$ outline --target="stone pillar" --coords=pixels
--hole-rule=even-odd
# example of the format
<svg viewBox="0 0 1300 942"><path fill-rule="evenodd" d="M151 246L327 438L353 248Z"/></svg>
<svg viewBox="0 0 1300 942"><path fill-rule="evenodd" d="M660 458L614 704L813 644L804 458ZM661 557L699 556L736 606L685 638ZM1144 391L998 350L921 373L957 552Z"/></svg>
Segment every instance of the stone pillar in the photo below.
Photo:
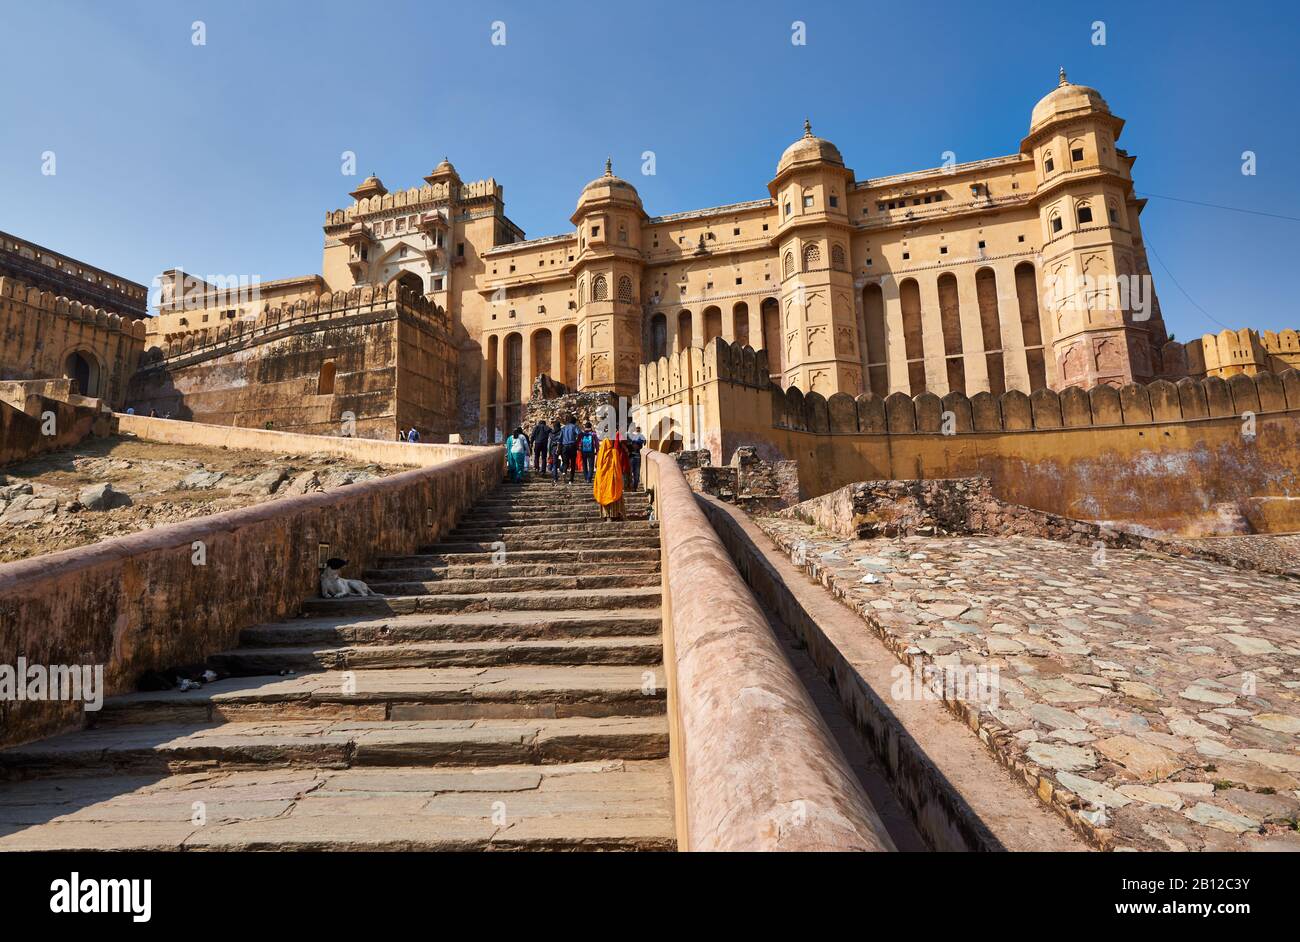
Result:
<svg viewBox="0 0 1300 942"><path fill-rule="evenodd" d="M941 314L935 272L925 272L916 277L919 289L922 320L924 361L927 390L942 396L949 392Z"/></svg>
<svg viewBox="0 0 1300 942"><path fill-rule="evenodd" d="M968 396L981 391L989 391L990 387L975 280L976 267L965 266L956 270L963 353L963 362L966 380L966 392Z"/></svg>
<svg viewBox="0 0 1300 942"><path fill-rule="evenodd" d="M748 344L756 350L764 348L763 331L762 297L755 302L749 302L749 309L748 313L750 338Z"/></svg>
<svg viewBox="0 0 1300 942"><path fill-rule="evenodd" d="M910 388L901 302L898 279L892 276L887 276L881 280L882 293L885 315L886 338L889 391L910 394Z"/></svg>
<svg viewBox="0 0 1300 942"><path fill-rule="evenodd" d="M1003 347L1003 360L1007 390L1014 389L1029 393L1028 368L1020 316L1014 269L1018 260L1012 259L998 262L995 266L999 322Z"/></svg>
<svg viewBox="0 0 1300 942"><path fill-rule="evenodd" d="M535 331L528 333L521 331L520 402L525 403L531 399L532 377L533 343Z"/></svg>
<svg viewBox="0 0 1300 942"><path fill-rule="evenodd" d="M669 356L673 355L676 351L678 322L677 319L678 315L673 313L665 312L665 353Z"/></svg>
<svg viewBox="0 0 1300 942"><path fill-rule="evenodd" d="M563 383L564 355L564 330L567 325L559 325L558 330L552 330L552 339L550 373L551 378L557 382Z"/></svg>

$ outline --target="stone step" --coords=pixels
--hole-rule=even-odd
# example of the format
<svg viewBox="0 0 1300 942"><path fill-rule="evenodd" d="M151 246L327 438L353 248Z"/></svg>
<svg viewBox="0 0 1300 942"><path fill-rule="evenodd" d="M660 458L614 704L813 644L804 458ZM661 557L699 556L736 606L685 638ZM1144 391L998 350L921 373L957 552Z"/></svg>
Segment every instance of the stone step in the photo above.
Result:
<svg viewBox="0 0 1300 942"><path fill-rule="evenodd" d="M541 718L537 719L478 719L404 722L328 721L236 722L202 726L157 724L104 727L86 730L0 751L0 776L12 780L51 776L198 771L266 767L313 767L338 769L362 766L408 767L554 763L614 759L658 759L668 755L668 730L665 716Z"/></svg>
<svg viewBox="0 0 1300 942"><path fill-rule="evenodd" d="M658 607L661 601L661 588L656 586L644 588L591 589L557 595L555 591L539 591L492 593L357 597L352 596L335 599L316 598L305 601L301 609L304 614L329 614L345 617L350 615L380 613L405 614L443 612L506 611L532 611L554 609L558 605L566 609L591 610Z"/></svg>
<svg viewBox="0 0 1300 942"><path fill-rule="evenodd" d="M489 611L379 617L309 618L251 627L241 632L240 643L245 646L355 645L407 643L425 641L476 641L549 640L575 638L660 636L661 614L657 607L611 611L548 611Z"/></svg>
<svg viewBox="0 0 1300 942"><path fill-rule="evenodd" d="M487 497L475 503L470 510L522 507L553 506L566 502L574 504L584 501L593 502L594 489L592 485L575 486L572 490L566 486L552 486L547 485L536 493L528 494L512 494ZM630 491L623 489L624 502L630 505L645 506L650 502L650 494L645 491Z"/></svg>
<svg viewBox="0 0 1300 942"><path fill-rule="evenodd" d="M503 576L453 580L399 581L378 581L370 583L370 588L385 595L406 596L452 594L469 595L480 593L500 593L545 590L558 591L581 591L589 589L609 589L660 586L662 578L658 572L640 573L626 573L616 570L607 574L589 575L559 575L516 577Z"/></svg>
<svg viewBox="0 0 1300 942"><path fill-rule="evenodd" d="M636 761L611 760L528 766L510 765L475 768L264 769L157 776L48 779L10 784L0 795L0 850L284 850L313 851L629 850L675 850L671 786L666 759ZM204 808L204 823L193 823L196 806Z"/></svg>
<svg viewBox="0 0 1300 942"><path fill-rule="evenodd" d="M559 665L612 664L654 666L662 660L662 647L658 635L627 636L607 636L524 640L458 641L420 641L395 644L261 646L240 648L210 656L208 663L220 670L239 676L278 674L282 670L303 672L323 670L482 666L509 664L550 664Z"/></svg>
<svg viewBox="0 0 1300 942"><path fill-rule="evenodd" d="M576 542L592 537L621 536L634 536L657 541L658 527L656 522L605 520L596 519L590 522L577 522L566 520L558 520L553 523L522 522L506 523L491 523L483 521L464 521L444 536L445 541L481 541L499 536L520 539L533 536L548 537L572 537Z"/></svg>
<svg viewBox="0 0 1300 942"><path fill-rule="evenodd" d="M638 666L590 666L512 665L508 666L325 671L285 677L226 678L189 691L138 692L109 698L90 721L98 727L128 723L206 724L220 721L235 722L341 719L370 720L420 720L501 717L640 716L664 713L663 670Z"/></svg>
<svg viewBox="0 0 1300 942"><path fill-rule="evenodd" d="M591 550L586 549L508 550L503 558L503 563L620 564L660 560L660 548L656 545L631 549ZM419 566L465 565L470 566L494 565L498 554L493 551L474 553L444 553L388 557L380 560L376 565L380 571L390 568L397 569Z"/></svg>
<svg viewBox="0 0 1300 942"><path fill-rule="evenodd" d="M571 512L561 509L552 514L488 515L474 515L463 517L456 525L456 530L479 530L499 528L542 528L554 532L568 531L579 532L601 527L620 526L643 530L658 528L657 522L648 520L643 513L640 517L628 516L620 520L606 520L600 516L599 511L587 512Z"/></svg>
<svg viewBox="0 0 1300 942"><path fill-rule="evenodd" d="M478 565L432 565L371 569L363 571L362 578L369 583L387 580L418 581L494 578L512 578L536 576L583 575L592 573L596 566L591 562L504 562L498 565L488 562ZM617 571L624 574L638 573L659 573L660 565L657 558L653 561L619 561ZM608 565L602 559L598 565ZM514 558L508 553L507 559Z"/></svg>
<svg viewBox="0 0 1300 942"><path fill-rule="evenodd" d="M620 549L640 549L658 546L657 533L623 536L528 536L527 545L529 550L582 548L587 550ZM493 545L504 540L472 541L462 541L450 538L433 546L421 548L421 554L476 553L491 553L500 548Z"/></svg>

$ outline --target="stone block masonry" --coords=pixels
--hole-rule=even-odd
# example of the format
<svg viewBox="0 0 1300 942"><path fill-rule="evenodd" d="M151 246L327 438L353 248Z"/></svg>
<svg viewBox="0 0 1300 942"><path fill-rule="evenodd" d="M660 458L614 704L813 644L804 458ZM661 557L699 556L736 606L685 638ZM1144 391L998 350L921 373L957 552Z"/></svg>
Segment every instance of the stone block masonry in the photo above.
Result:
<svg viewBox="0 0 1300 942"><path fill-rule="evenodd" d="M346 556L357 571L383 555L409 553L446 532L478 497L499 483L504 462L500 448L484 448L454 460L329 492L295 497L178 523L93 545L0 566L0 651L22 653L31 664L103 664L109 694L131 690L142 672L195 662L234 644L241 628L296 614L304 600L317 595L321 554ZM80 725L86 718L79 703L0 701L0 745L14 744Z"/></svg>

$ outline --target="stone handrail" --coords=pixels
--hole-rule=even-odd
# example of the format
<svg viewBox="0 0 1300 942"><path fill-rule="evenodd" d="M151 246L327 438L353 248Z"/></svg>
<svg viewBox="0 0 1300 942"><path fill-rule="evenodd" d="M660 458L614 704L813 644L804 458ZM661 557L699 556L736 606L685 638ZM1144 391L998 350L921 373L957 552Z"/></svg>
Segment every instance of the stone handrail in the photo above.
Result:
<svg viewBox="0 0 1300 942"><path fill-rule="evenodd" d="M0 565L0 664L22 655L28 665L102 667L107 695L132 691L142 672L196 663L236 644L242 628L294 616L306 599L318 593L319 561L323 555L347 557L351 576L382 556L406 554L437 541L480 496L500 483L504 456L501 448L485 448L443 463L312 494L288 497L167 525L81 547ZM20 744L86 723L83 704L71 701L0 701L0 746Z"/></svg>
<svg viewBox="0 0 1300 942"><path fill-rule="evenodd" d="M699 507L681 471L671 458L653 451L646 456L647 486L653 490L658 519L664 572L663 619L676 810L679 849L696 851L888 851L896 848L789 663L764 614Z"/></svg>

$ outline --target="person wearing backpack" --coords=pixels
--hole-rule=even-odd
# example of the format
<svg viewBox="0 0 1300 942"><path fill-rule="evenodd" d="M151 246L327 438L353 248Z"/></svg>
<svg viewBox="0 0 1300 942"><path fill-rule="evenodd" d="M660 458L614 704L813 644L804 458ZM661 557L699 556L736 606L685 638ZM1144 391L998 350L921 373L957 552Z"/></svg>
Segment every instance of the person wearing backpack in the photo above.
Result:
<svg viewBox="0 0 1300 942"><path fill-rule="evenodd" d="M563 460L563 453L560 440L561 436L561 423L557 418L553 423L548 440L547 448L549 461L549 468L552 484L558 484Z"/></svg>
<svg viewBox="0 0 1300 942"><path fill-rule="evenodd" d="M581 432L572 414L566 414L565 423L560 431L561 454L563 461L563 468L567 475L569 484L573 484L579 442Z"/></svg>
<svg viewBox="0 0 1300 942"><path fill-rule="evenodd" d="M522 482L527 465L529 448L529 442L521 427L517 427L506 442L507 457L511 480L516 483Z"/></svg>
<svg viewBox="0 0 1300 942"><path fill-rule="evenodd" d="M628 438L626 443L630 464L630 490L640 490L641 454L647 440L640 430L639 426L634 426L632 431Z"/></svg>
<svg viewBox="0 0 1300 942"><path fill-rule="evenodd" d="M598 434L593 430L591 422L584 423L584 428L579 441L579 449L581 453L582 467L585 480L589 484L593 482L595 474L596 455L600 440Z"/></svg>

